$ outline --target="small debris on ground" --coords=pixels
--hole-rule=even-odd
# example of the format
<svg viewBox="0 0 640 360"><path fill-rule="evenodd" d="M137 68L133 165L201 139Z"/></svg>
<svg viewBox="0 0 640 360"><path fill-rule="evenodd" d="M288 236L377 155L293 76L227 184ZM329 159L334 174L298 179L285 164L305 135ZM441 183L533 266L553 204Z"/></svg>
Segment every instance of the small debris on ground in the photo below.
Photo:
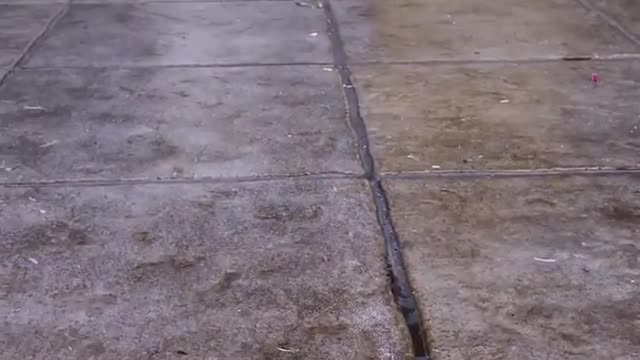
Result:
<svg viewBox="0 0 640 360"><path fill-rule="evenodd" d="M36 259L29 257L28 260L33 263L33 264L38 265L39 263Z"/></svg>
<svg viewBox="0 0 640 360"><path fill-rule="evenodd" d="M46 214L46 210L42 209L41 209L38 211L42 214Z"/></svg>
<svg viewBox="0 0 640 360"><path fill-rule="evenodd" d="M31 106L27 105L22 108L25 110L42 111L46 111L46 108L45 108L41 106L37 105Z"/></svg>
<svg viewBox="0 0 640 360"><path fill-rule="evenodd" d="M294 349L289 349L281 347L276 347L276 349L282 352L292 353L296 353L299 351Z"/></svg>
<svg viewBox="0 0 640 360"><path fill-rule="evenodd" d="M510 100L508 99L501 99L499 102L502 104L510 103Z"/></svg>
<svg viewBox="0 0 640 360"><path fill-rule="evenodd" d="M295 3L297 6L306 7L314 8L317 7L322 7L321 4L313 4L308 2L302 1L295 1Z"/></svg>
<svg viewBox="0 0 640 360"><path fill-rule="evenodd" d="M48 142L39 146L41 148L45 148L55 145L59 143L59 140L55 140Z"/></svg>
<svg viewBox="0 0 640 360"><path fill-rule="evenodd" d="M601 78L599 74L597 73L593 73L592 76L592 82L594 86L598 86L600 84L601 80Z"/></svg>
<svg viewBox="0 0 640 360"><path fill-rule="evenodd" d="M310 33L309 36L314 37L315 37L319 34L316 32L312 32L314 33Z"/></svg>
<svg viewBox="0 0 640 360"><path fill-rule="evenodd" d="M451 14L447 14L447 17L451 23L451 24L455 25L456 23L453 19L452 15Z"/></svg>
<svg viewBox="0 0 640 360"><path fill-rule="evenodd" d="M322 69L325 71L332 72L333 70L333 68L326 67Z"/></svg>
<svg viewBox="0 0 640 360"><path fill-rule="evenodd" d="M407 154L407 158L414 160L418 160L417 159L413 154L409 154L408 156Z"/></svg>
<svg viewBox="0 0 640 360"><path fill-rule="evenodd" d="M534 260L539 262L550 263L554 263L558 260L555 259L545 258L534 257Z"/></svg>
<svg viewBox="0 0 640 360"><path fill-rule="evenodd" d="M1 164L0 162L0 169L2 169L8 172L12 171L12 169L13 168L4 166L6 165L4 159Z"/></svg>
<svg viewBox="0 0 640 360"><path fill-rule="evenodd" d="M432 167L431 165L432 169L438 169L442 168L438 165L432 165Z"/></svg>

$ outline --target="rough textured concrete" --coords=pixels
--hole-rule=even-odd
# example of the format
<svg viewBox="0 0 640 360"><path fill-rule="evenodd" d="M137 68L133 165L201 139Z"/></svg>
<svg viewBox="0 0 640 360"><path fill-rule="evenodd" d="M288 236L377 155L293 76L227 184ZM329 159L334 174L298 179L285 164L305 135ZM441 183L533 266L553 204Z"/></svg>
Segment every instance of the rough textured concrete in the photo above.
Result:
<svg viewBox="0 0 640 360"><path fill-rule="evenodd" d="M387 285L382 246L366 184L359 181L298 181L216 186L196 185L158 185L105 187L0 189L0 307L2 315L0 359L403 359L409 348L404 339L402 319L397 317Z"/></svg>
<svg viewBox="0 0 640 360"><path fill-rule="evenodd" d="M24 6L25 5L29 6L48 5L64 4L69 2L69 0L0 0L0 5L20 5Z"/></svg>
<svg viewBox="0 0 640 360"><path fill-rule="evenodd" d="M46 37L27 62L27 66L116 65L160 65L303 62L318 61L331 61L328 38L324 34L325 25L322 10L300 7L290 3L280 2L216 3L194 2L188 3L112 4L98 5L74 5L66 16Z"/></svg>
<svg viewBox="0 0 640 360"><path fill-rule="evenodd" d="M535 57L539 58L569 56L600 55L632 52L636 47L622 35L580 6L573 0L495 0L491 1L455 0L346 0L335 3L348 54L353 61L398 60L403 61L469 59L519 59Z"/></svg>
<svg viewBox="0 0 640 360"><path fill-rule="evenodd" d="M431 170L433 165L444 169L512 169L599 166L640 166L640 104L637 100L637 90L640 79L640 62L551 62L547 63L446 65L430 66L363 66L355 68L356 86L360 89L363 113L368 125L373 152L382 171ZM594 88L592 81L592 73L600 74L603 83Z"/></svg>
<svg viewBox="0 0 640 360"><path fill-rule="evenodd" d="M60 10L60 6L49 6L43 5L25 6L0 4L0 67L7 67L12 65L20 56L26 47L32 40L36 36L40 33L49 20L56 12Z"/></svg>
<svg viewBox="0 0 640 360"><path fill-rule="evenodd" d="M358 149L368 165L370 148L391 202L391 216L398 228L401 253L420 308L434 360L589 359L640 359L639 257L640 179L616 169L598 173L574 169L583 166L638 167L640 114L637 98L640 67L634 4L613 0L591 0L609 19L587 10L584 0L335 0L332 7L315 8L288 1L200 1L74 0L65 14L34 43L60 5L25 5L33 1L0 0L0 28L0 71L7 70L32 43L26 57L0 85L0 359L64 360L411 359L408 329L391 298L392 285L414 330L411 291L389 281L376 211L355 154ZM342 43L349 54L355 89L329 65L333 49L342 68ZM396 240L386 216L385 196L375 196L387 240ZM562 56L602 55L599 61L561 61ZM401 60L402 65L359 63ZM372 146L364 146L363 121ZM336 39L335 16L344 41ZM591 81L594 72L602 78L595 88ZM358 136L355 142L347 125L352 123ZM360 98L363 120L354 110ZM483 179L477 171L497 175Z"/></svg>
<svg viewBox="0 0 640 360"><path fill-rule="evenodd" d="M267 2L271 1L276 2L286 2L289 0L73 0L74 4L109 4L114 3L118 4L125 3L133 4L142 3L187 3L197 1L202 2L219 3L223 2L230 3L237 2L260 1Z"/></svg>
<svg viewBox="0 0 640 360"><path fill-rule="evenodd" d="M388 181L394 219L404 246L403 250L431 337L434 360L493 359L604 359L631 360L640 358L640 242L640 177L553 177L529 178L502 179L406 181Z"/></svg>
<svg viewBox="0 0 640 360"><path fill-rule="evenodd" d="M154 69L107 70L97 69L73 70L67 69L18 72L10 76L0 90L0 147L5 165L13 171L0 174L0 178L14 180L37 179L90 179L148 177L187 177L202 176L225 177L255 175L294 174L337 171L361 173L348 127L344 119L344 106L335 72L324 71L322 67L300 67L293 66L226 69Z"/></svg>
<svg viewBox="0 0 640 360"><path fill-rule="evenodd" d="M640 39L640 2L633 0L589 0L595 7L614 19L618 23L631 32L635 36Z"/></svg>

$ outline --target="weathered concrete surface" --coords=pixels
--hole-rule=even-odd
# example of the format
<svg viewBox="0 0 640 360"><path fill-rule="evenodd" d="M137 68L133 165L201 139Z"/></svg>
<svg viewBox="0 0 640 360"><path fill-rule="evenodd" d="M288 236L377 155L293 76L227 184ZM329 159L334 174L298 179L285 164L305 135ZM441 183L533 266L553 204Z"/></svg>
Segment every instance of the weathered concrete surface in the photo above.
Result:
<svg viewBox="0 0 640 360"><path fill-rule="evenodd" d="M324 36L325 23L321 9L303 8L289 2L265 2L221 3L192 2L186 3L112 4L74 5L66 16L46 37L27 62L27 66L122 65L161 65L306 62L315 61L331 61L328 37Z"/></svg>
<svg viewBox="0 0 640 360"><path fill-rule="evenodd" d="M382 244L365 182L356 181L292 181L218 186L194 185L158 185L64 188L32 188L0 189L0 311L2 315L0 359L11 359L404 359L409 347L405 340L402 320L397 317L387 285Z"/></svg>
<svg viewBox="0 0 640 360"><path fill-rule="evenodd" d="M640 104L637 99L640 76L640 62L551 62L516 64L472 64L425 66L355 66L356 85L359 90L363 112L368 126L372 150L381 171L417 171L432 170L433 165L442 169L514 169L599 166L619 167L640 165ZM598 73L603 81L594 88L592 73Z"/></svg>
<svg viewBox="0 0 640 360"><path fill-rule="evenodd" d="M0 86L0 359L120 360L165 359L411 359L408 335L390 298L380 231L366 184L359 180L228 179L233 176L322 174L360 175L336 70L299 63L332 61L323 10L284 1L238 1L222 3L181 1L80 4L80 0L30 50L25 60ZM555 359L639 359L638 260L640 178L623 175L570 177L534 176L526 169L596 166L638 166L638 61L575 62L541 61L566 56L629 54L639 50L623 33L572 0L434 0L337 0L332 2L351 62L404 61L406 65L351 66L379 172L423 172L384 179L410 277L424 317L435 360ZM8 40L0 43L0 70L13 63L59 6L0 6L0 28ZM424 174L431 170L520 170L518 177L479 178ZM600 1L595 4L635 34L632 12L622 2ZM31 182L67 180L62 184L35 187ZM231 182L224 185L206 184L206 176ZM603 80L595 88L590 79L594 72Z"/></svg>
<svg viewBox="0 0 640 360"><path fill-rule="evenodd" d="M159 3L185 3L194 2L194 0L74 0L73 1L74 4L94 4L129 3L127 4L148 3L152 2ZM269 2L267 1L281 2L285 2L289 0L195 0L199 2L208 2L213 3L218 2L218 3L222 2L229 3L237 2L258 1Z"/></svg>
<svg viewBox="0 0 640 360"><path fill-rule="evenodd" d="M186 68L109 70L99 69L66 69L23 71L12 74L0 90L0 147L6 167L12 168L11 172L0 173L0 179L18 180L33 179L86 179L160 177L226 177L256 175L297 174L334 171L361 173L348 126L344 120L345 109L335 72L324 71L322 67L302 67L290 66L223 69Z"/></svg>
<svg viewBox="0 0 640 360"><path fill-rule="evenodd" d="M335 3L348 54L352 61L398 61L476 59L513 59L616 54L633 52L638 47L597 17L578 5L575 0L495 0L491 1L455 0L344 0Z"/></svg>
<svg viewBox="0 0 640 360"><path fill-rule="evenodd" d="M640 2L633 0L588 0L598 9L610 16L627 30L631 32L631 34L640 39Z"/></svg>
<svg viewBox="0 0 640 360"><path fill-rule="evenodd" d="M21 55L25 48L32 40L36 36L40 33L51 17L55 15L61 8L58 6L49 6L43 5L27 6L0 4L0 67L7 67L12 65Z"/></svg>
<svg viewBox="0 0 640 360"><path fill-rule="evenodd" d="M431 338L434 360L493 359L604 359L631 360L640 358L640 205L640 177L557 177L461 180L387 181L394 219L404 246L403 251Z"/></svg>
<svg viewBox="0 0 640 360"><path fill-rule="evenodd" d="M0 0L0 5L26 5L30 6L37 5L49 5L64 4L70 2L67 0Z"/></svg>

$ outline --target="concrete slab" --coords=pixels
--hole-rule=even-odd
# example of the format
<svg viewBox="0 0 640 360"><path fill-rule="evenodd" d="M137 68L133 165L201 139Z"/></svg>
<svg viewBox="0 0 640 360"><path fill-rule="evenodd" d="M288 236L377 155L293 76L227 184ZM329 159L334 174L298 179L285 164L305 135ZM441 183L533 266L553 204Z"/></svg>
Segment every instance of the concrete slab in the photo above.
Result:
<svg viewBox="0 0 640 360"><path fill-rule="evenodd" d="M589 1L595 5L595 7L601 10L608 15L612 17L627 30L631 32L636 37L640 38L640 2L633 0L591 0Z"/></svg>
<svg viewBox="0 0 640 360"><path fill-rule="evenodd" d="M447 179L423 181L387 181L392 207L392 215L398 229L411 280L431 337L434 360L499 359L638 359L640 355L640 266L640 181L640 177L556 177L460 180Z"/></svg>
<svg viewBox="0 0 640 360"><path fill-rule="evenodd" d="M60 4L64 4L69 2L69 0L0 0L0 6L3 5L43 5Z"/></svg>
<svg viewBox="0 0 640 360"><path fill-rule="evenodd" d="M170 3L191 2L195 2L192 0L73 0L73 4L98 4L121 3ZM262 1L266 1L283 2L289 0L195 0L195 1L202 2L218 3L223 2L231 2Z"/></svg>
<svg viewBox="0 0 640 360"><path fill-rule="evenodd" d="M383 172L463 169L525 169L598 166L623 167L640 165L640 105L635 97L640 75L640 62L562 62L511 64L479 64L424 66L355 66L355 78L371 140L371 149ZM592 82L592 73L598 73L602 80L596 88Z"/></svg>
<svg viewBox="0 0 640 360"><path fill-rule="evenodd" d="M0 4L0 67L4 67L11 66L20 56L30 42L44 29L50 18L60 10L60 6L48 6L44 5L36 6L4 5Z"/></svg>
<svg viewBox="0 0 640 360"><path fill-rule="evenodd" d="M350 131L344 117L345 111L336 72L324 71L321 66L307 67L269 67L208 69L204 68L134 69L66 69L21 71L12 75L0 90L0 152L5 165L13 170L0 174L0 178L7 180L50 179L102 179L152 177L221 177L328 172L361 173Z"/></svg>
<svg viewBox="0 0 640 360"><path fill-rule="evenodd" d="M124 65L160 65L314 62L331 61L329 40L324 34L325 22L322 10L297 6L292 2L258 2L224 3L191 2L187 3L152 3L146 4L74 5L69 12L41 43L27 63L28 66Z"/></svg>
<svg viewBox="0 0 640 360"><path fill-rule="evenodd" d="M409 350L401 317L395 313L385 274L384 253L366 183L358 181L309 182L300 181L220 185L159 185L65 188L0 188L0 264L0 297L2 357L8 359L234 359L405 359Z"/></svg>
<svg viewBox="0 0 640 360"><path fill-rule="evenodd" d="M634 44L593 14L589 13L574 0L545 0L539 1L517 0L501 0L480 2L472 0L400 0L396 1L380 0L347 0L334 3L348 54L352 61L397 61L475 59L515 59L614 54L638 51Z"/></svg>

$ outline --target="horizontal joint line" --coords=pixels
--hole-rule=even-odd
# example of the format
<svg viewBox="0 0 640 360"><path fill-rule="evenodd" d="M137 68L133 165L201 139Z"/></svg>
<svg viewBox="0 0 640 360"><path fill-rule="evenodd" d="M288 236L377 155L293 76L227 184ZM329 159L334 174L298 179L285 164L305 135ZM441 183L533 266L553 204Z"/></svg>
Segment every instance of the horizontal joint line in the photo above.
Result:
<svg viewBox="0 0 640 360"><path fill-rule="evenodd" d="M468 177L472 178L485 177L521 177L544 176L579 175L585 176L592 175L602 176L609 175L640 175L640 168L636 167L622 168L587 167L583 168L561 168L539 169L492 170L442 170L410 172L385 172L380 175L384 179L404 179L409 180L414 179L418 180L422 179L437 178L463 178Z"/></svg>
<svg viewBox="0 0 640 360"><path fill-rule="evenodd" d="M363 176L353 173L316 173L314 174L294 174L278 175L248 176L221 178L206 177L196 178L141 178L92 180L78 179L74 180L70 179L54 180L28 181L0 181L0 187L82 187L105 186L134 185L143 185L200 184L219 184L279 181L294 179L309 180L315 180L364 179Z"/></svg>

